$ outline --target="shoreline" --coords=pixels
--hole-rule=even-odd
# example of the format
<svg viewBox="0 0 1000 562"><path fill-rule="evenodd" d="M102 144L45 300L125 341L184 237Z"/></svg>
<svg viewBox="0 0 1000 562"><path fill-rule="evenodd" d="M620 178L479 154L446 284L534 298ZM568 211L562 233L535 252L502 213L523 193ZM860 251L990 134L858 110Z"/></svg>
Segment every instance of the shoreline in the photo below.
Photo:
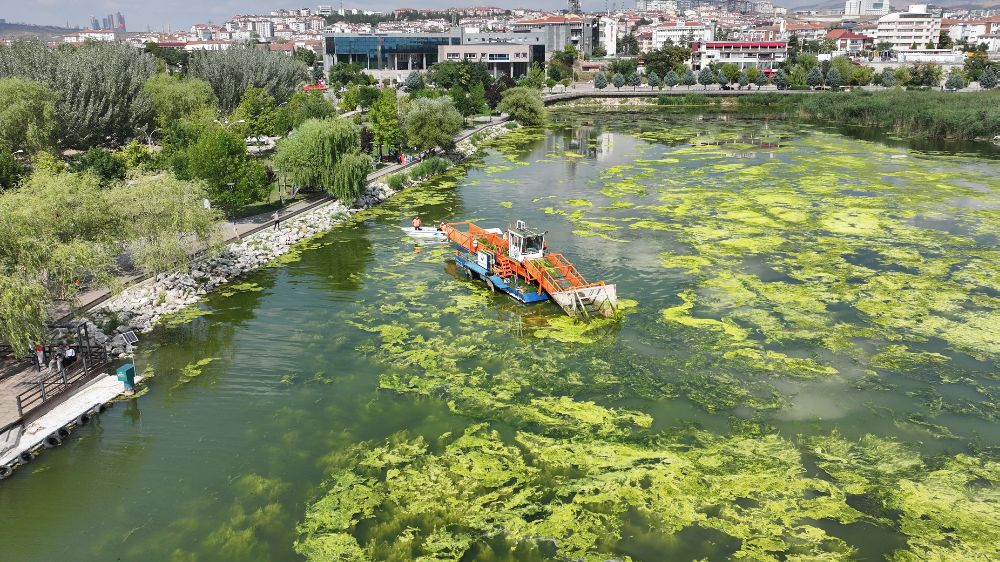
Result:
<svg viewBox="0 0 1000 562"><path fill-rule="evenodd" d="M114 357L120 357L125 351L123 332L132 330L147 334L165 317L181 312L200 301L203 297L248 274L267 266L293 250L296 245L329 232L358 212L373 208L398 193L387 185L388 178L395 174L387 173L368 183L362 195L349 206L340 201L328 201L280 223L277 229L264 228L238 241L225 245L219 254L189 262L189 270L162 273L126 288L122 292L91 308L81 310L80 320L92 321L99 331L94 343L106 346ZM453 165L474 156L482 144L510 131L507 120L489 124L466 133L450 154L454 157ZM404 173L415 162L394 173ZM411 181L404 189L421 183Z"/></svg>

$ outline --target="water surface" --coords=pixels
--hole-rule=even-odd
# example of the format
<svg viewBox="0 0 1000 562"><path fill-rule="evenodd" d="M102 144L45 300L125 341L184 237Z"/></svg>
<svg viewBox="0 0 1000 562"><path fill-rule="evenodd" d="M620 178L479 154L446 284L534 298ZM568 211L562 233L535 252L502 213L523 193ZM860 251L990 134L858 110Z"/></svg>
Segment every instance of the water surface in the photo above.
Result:
<svg viewBox="0 0 1000 562"><path fill-rule="evenodd" d="M158 329L144 340L139 370L155 373L149 394L118 406L0 486L2 549L10 560L301 560L292 545L318 559L364 547L372 558L385 559L541 560L566 558L725 559L739 552L779 559L796 554L874 560L907 550L918 557L965 552L989 558L1000 537L960 514L987 524L997 519L997 382L1000 363L1000 166L979 154L879 142L790 121L656 113L591 115L563 112L547 130L512 134L465 169L402 195L201 304L202 316ZM552 304L525 308L457 275L447 247L416 247L398 230L416 213L427 223L471 219L495 227L520 219L547 231L550 248L568 256L589 279L617 283L619 296L636 302L620 322L582 330L569 324ZM943 510L920 511L928 489L956 492Z"/></svg>

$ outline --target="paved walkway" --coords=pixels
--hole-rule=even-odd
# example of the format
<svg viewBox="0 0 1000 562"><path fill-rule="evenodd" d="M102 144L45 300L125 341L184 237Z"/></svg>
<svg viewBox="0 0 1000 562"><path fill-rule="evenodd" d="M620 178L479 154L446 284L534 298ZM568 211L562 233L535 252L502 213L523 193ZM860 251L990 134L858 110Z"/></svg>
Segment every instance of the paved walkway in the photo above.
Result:
<svg viewBox="0 0 1000 562"><path fill-rule="evenodd" d="M233 242L267 228L273 224L272 210L257 215L241 218L231 222L227 221L220 226L225 244ZM279 219L283 221L333 201L333 197L326 194L315 194L305 199L278 209ZM79 292L75 301L77 311L87 310L102 303L112 296L113 292L105 288L93 288ZM394 164L375 171L366 177L369 183L385 176L393 174L414 165L416 161L405 164ZM506 118L491 118L490 122L482 124L472 129L464 131L455 137L455 143L459 142L486 128L506 121ZM119 286L127 287L143 281L151 276L141 273L118 277ZM67 307L63 307L55 316L64 319L73 314ZM0 392L0 399L4 396Z"/></svg>

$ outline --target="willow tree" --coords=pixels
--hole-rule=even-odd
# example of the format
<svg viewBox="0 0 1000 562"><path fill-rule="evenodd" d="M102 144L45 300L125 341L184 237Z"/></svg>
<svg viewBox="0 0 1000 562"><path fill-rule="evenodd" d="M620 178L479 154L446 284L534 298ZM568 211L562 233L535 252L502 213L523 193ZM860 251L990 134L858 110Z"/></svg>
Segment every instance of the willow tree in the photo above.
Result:
<svg viewBox="0 0 1000 562"><path fill-rule="evenodd" d="M440 146L446 149L454 147L454 137L461 131L463 122L462 116L455 107L450 97L441 97L432 99L422 98L414 100L404 118L403 127L407 144L418 151L428 150Z"/></svg>
<svg viewBox="0 0 1000 562"><path fill-rule="evenodd" d="M370 159L360 158L360 140L358 127L348 119L307 119L286 138L279 143L274 161L279 174L291 181L296 188L319 187L344 202L352 202L364 188L365 177L371 168ZM363 173L357 173L363 167Z"/></svg>
<svg viewBox="0 0 1000 562"><path fill-rule="evenodd" d="M309 79L308 69L301 61L283 54L249 47L233 47L222 51L198 51L192 54L189 61L188 72L189 76L204 80L210 84L217 98L221 110L228 113L237 107L245 92L252 87L261 88L280 103L289 99L299 86Z"/></svg>
<svg viewBox="0 0 1000 562"><path fill-rule="evenodd" d="M180 181L167 174L137 180L108 189L101 187L97 177L89 173L56 173L37 171L18 188L0 194L0 338L25 353L42 334L48 311L54 301L72 302L82 282L94 286L114 286L118 258L124 250L142 270L149 273L164 271L184 263L190 250L211 243L217 230L218 212L203 207L204 187L197 183Z"/></svg>

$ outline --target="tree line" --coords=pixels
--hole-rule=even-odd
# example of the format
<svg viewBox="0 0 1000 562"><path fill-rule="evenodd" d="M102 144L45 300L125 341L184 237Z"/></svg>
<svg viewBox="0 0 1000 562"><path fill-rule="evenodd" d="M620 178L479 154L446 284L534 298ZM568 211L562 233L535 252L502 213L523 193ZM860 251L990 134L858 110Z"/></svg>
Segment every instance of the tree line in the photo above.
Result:
<svg viewBox="0 0 1000 562"><path fill-rule="evenodd" d="M341 200L351 202L363 191L373 158L385 149L423 151L440 146L450 148L468 116L493 110L510 114L525 124L538 124L545 118L538 76L518 82L494 81L482 64L441 63L431 70L426 81L419 75L411 76L400 92L393 88L373 88L371 79L350 75L340 93L340 103L350 102L350 90L369 96L368 113L350 119L337 117L337 108L321 93L300 90L308 77L306 64L282 54L246 48L193 54L183 62L183 71L146 50L106 42L51 50L38 43L20 42L0 49L0 338L25 351L42 335L48 311L56 300L71 304L81 286L113 286L124 255L141 271L152 273L184 266L191 246L210 246L218 241L218 223L226 214L237 215L274 197L276 185L324 190ZM272 157L250 155L246 140L261 136L282 136Z"/></svg>

